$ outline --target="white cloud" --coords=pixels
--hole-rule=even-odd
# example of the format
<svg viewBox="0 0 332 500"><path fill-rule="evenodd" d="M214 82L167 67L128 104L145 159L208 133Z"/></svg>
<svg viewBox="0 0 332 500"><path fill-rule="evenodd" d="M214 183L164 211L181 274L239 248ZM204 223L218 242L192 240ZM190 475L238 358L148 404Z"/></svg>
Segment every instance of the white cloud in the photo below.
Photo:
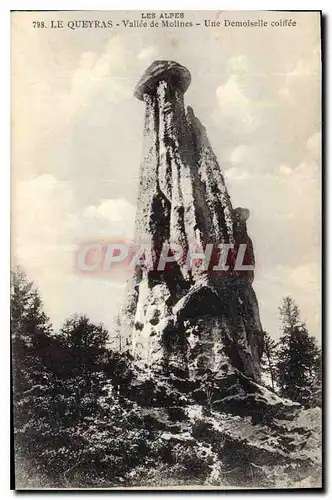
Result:
<svg viewBox="0 0 332 500"><path fill-rule="evenodd" d="M92 205L86 208L83 215L92 216L98 216L103 217L107 219L112 222L123 222L126 215L126 211L133 211L134 207L125 200L120 198L121 199L116 199L104 200L97 206Z"/></svg>
<svg viewBox="0 0 332 500"><path fill-rule="evenodd" d="M237 75L231 75L225 84L222 85L217 88L216 93L220 106L236 106L245 107L249 104L249 100L245 95L242 88Z"/></svg>
<svg viewBox="0 0 332 500"><path fill-rule="evenodd" d="M291 77L296 76L301 76L320 75L320 71L321 67L320 57L321 51L320 46L315 46L313 50L310 53L307 58L302 58L298 60L295 66L287 75Z"/></svg>
<svg viewBox="0 0 332 500"><path fill-rule="evenodd" d="M66 252L73 248L77 241L84 240L98 236L113 237L132 237L133 233L136 208L126 200L122 198L102 200L99 205L92 205L84 209L82 213L73 213L73 197L71 189L67 183L58 181L53 175L42 175L31 180L19 182L13 194L14 201L13 206L13 237L23 266L29 266L32 253L37 252L39 258L38 267L42 267L42 263L47 267L63 266L64 262L58 258L64 248ZM56 261L50 258L49 253L56 251L57 257ZM69 266L65 266L67 271Z"/></svg>
<svg viewBox="0 0 332 500"><path fill-rule="evenodd" d="M30 180L18 182L14 187L13 194L13 209L14 235L17 235L19 243L26 247L31 243L38 241L49 244L56 244L57 240L61 235L69 232L73 224L73 217L71 213L72 197L72 193L67 184L59 182L53 175L43 174Z"/></svg>
<svg viewBox="0 0 332 500"><path fill-rule="evenodd" d="M109 324L117 310L123 294L125 281L128 277L126 273L100 277L76 274L75 255L80 244L99 237L112 239L116 237L129 239L133 234L135 208L123 198L103 200L99 205L91 205L80 213L73 213L73 198L70 186L51 175L41 175L30 180L18 182L14 189L12 218L13 226L13 265L20 264L26 271L30 279L36 282L40 289L46 310L50 312L56 325L60 324L72 312L87 312L94 321L103 320ZM99 296L98 301L91 298Z"/></svg>
<svg viewBox="0 0 332 500"><path fill-rule="evenodd" d="M248 150L249 150L248 146L244 145L238 145L232 152L230 158L231 164L236 165L240 163L243 163L248 155Z"/></svg>
<svg viewBox="0 0 332 500"><path fill-rule="evenodd" d="M289 276L289 281L301 290L305 292L319 292L320 276L320 270L319 266L317 262L310 262L296 267L290 271Z"/></svg>
<svg viewBox="0 0 332 500"><path fill-rule="evenodd" d="M144 48L138 53L137 58L137 59L143 61L152 60L155 56L157 52L157 51L156 47L151 46L149 47Z"/></svg>
<svg viewBox="0 0 332 500"><path fill-rule="evenodd" d="M12 229L12 265L20 264L26 271L29 278L36 282L40 290L46 308L46 312L50 311L52 315L58 311L60 315L63 307L59 288L64 277L73 270L73 263L74 245L71 237L75 228L75 218L72 214L72 194L67 184L59 182L53 175L42 175L29 180L16 183L13 190Z"/></svg>
<svg viewBox="0 0 332 500"><path fill-rule="evenodd" d="M282 98L289 99L290 95L290 91L289 88L285 87L283 87L278 90L278 93Z"/></svg>
<svg viewBox="0 0 332 500"><path fill-rule="evenodd" d="M235 74L229 76L228 80L224 84L217 87L216 91L216 95L220 110L224 117L234 122L234 125L239 127L238 133L250 133L256 130L260 124L260 119L257 112L257 109L253 111L254 106L256 108L261 104L258 102L250 101L245 92L239 75Z"/></svg>
<svg viewBox="0 0 332 500"><path fill-rule="evenodd" d="M248 231L253 240L256 257L256 277L254 286L261 305L261 316L263 327L277 336L279 322L277 309L284 295L290 294L299 305L303 319L307 322L309 332L319 338L320 334L320 195L319 166L313 159L312 153L318 141L318 136L314 134L309 142L309 148L305 153L303 160L295 168L292 164L281 163L269 174L265 171L248 173L246 163L242 166L237 165L229 169L225 173L233 204L250 208L251 216L248 222Z"/></svg>
<svg viewBox="0 0 332 500"><path fill-rule="evenodd" d="M280 325L280 320L278 312L278 307L285 295L290 295L299 306L301 320L305 321L310 334L315 336L319 342L320 338L320 323L321 319L320 310L320 270L317 262L309 262L293 267L285 265L280 265L268 269L261 275L257 275L254 285L256 291L261 305L261 317L263 326L273 337L277 337L278 333L275 326ZM270 301L269 297L274 297L274 303Z"/></svg>
<svg viewBox="0 0 332 500"><path fill-rule="evenodd" d="M115 316L121 308L125 291L125 282L112 279L112 275L101 276L91 275L87 274L67 274L59 279L51 277L42 291L43 298L46 291L47 304L52 313L52 319L56 327L60 326L64 320L74 313L83 314L87 314L91 321L98 323L103 322L107 328L111 327ZM109 334L113 335L111 329Z"/></svg>
<svg viewBox="0 0 332 500"><path fill-rule="evenodd" d="M74 71L71 81L71 89L69 95L64 96L68 103L69 114L71 115L76 109L90 105L96 93L102 91L109 102L116 102L131 95L131 90L124 79L119 78L115 75L121 74L128 64L126 51L122 43L120 36L116 35L111 37L106 44L103 52L99 55L90 51L82 53L78 68Z"/></svg>
<svg viewBox="0 0 332 500"><path fill-rule="evenodd" d="M309 138L307 142L307 148L309 152L314 158L319 159L320 159L321 155L321 134L320 132L316 132L310 137Z"/></svg>
<svg viewBox="0 0 332 500"><path fill-rule="evenodd" d="M232 74L237 73L244 73L248 72L249 68L249 60L247 56L245 55L240 55L238 56L234 56L228 59L227 64L227 71Z"/></svg>
<svg viewBox="0 0 332 500"><path fill-rule="evenodd" d="M251 176L250 175L246 170L242 168L233 167L225 171L225 178L228 180L233 181L231 180L238 181L242 181L249 178Z"/></svg>
<svg viewBox="0 0 332 500"><path fill-rule="evenodd" d="M93 229L94 235L99 234L102 236L111 237L124 237L129 238L133 237L136 208L126 200L121 198L117 199L113 199L103 200L98 206L92 205L85 209L83 215L83 223Z"/></svg>
<svg viewBox="0 0 332 500"><path fill-rule="evenodd" d="M313 92L312 86L316 80L319 81L321 74L321 53L320 46L317 46L309 52L306 58L302 58L297 61L292 70L285 73L283 85L278 91L279 96L291 103L297 103L299 99L303 99L302 91L302 86L305 85L308 93ZM312 77L309 79L306 77Z"/></svg>
<svg viewBox="0 0 332 500"><path fill-rule="evenodd" d="M279 170L280 174L284 176L288 176L291 175L292 171L292 169L284 163L279 166Z"/></svg>
<svg viewBox="0 0 332 500"><path fill-rule="evenodd" d="M292 267L285 265L279 265L266 272L265 277L269 280L275 282L280 282L285 288L285 295L288 290L293 290L298 289L297 293L305 294L319 291L320 275L320 269L317 262L307 262L309 263L300 264L294 267Z"/></svg>

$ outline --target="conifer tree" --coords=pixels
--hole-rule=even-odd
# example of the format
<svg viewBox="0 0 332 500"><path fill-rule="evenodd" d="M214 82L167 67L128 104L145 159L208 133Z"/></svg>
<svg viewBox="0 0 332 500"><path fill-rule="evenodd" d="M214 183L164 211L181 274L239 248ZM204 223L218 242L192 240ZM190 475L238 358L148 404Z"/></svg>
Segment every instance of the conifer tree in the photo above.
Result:
<svg viewBox="0 0 332 500"><path fill-rule="evenodd" d="M18 349L20 346L30 347L36 344L41 337L49 335L52 330L49 319L43 309L43 305L38 291L34 285L33 282L29 281L23 269L17 267L11 274L11 332L13 341Z"/></svg>
<svg viewBox="0 0 332 500"><path fill-rule="evenodd" d="M298 307L291 297L287 296L283 299L281 307L279 309L282 325L282 334L279 345L278 380L281 395L308 407L318 403L318 395L320 391L320 365L321 353L314 337L310 337L305 323L301 321Z"/></svg>
<svg viewBox="0 0 332 500"><path fill-rule="evenodd" d="M25 390L29 390L31 385L36 382L32 380L39 369L39 378L44 378L42 374L44 370L41 365L40 353L40 349L47 347L50 341L52 329L49 319L43 309L43 305L38 291L34 286L33 282L29 281L24 271L20 268L16 268L11 274L11 325L12 347L13 375L14 391L15 399L20 398Z"/></svg>
<svg viewBox="0 0 332 500"><path fill-rule="evenodd" d="M43 309L43 305L38 291L20 267L11 272L11 324L12 346L14 434L15 453L17 460L24 459L27 455L31 459L39 455L46 445L45 436L50 436L52 431L49 422L49 416L54 408L52 374L44 362L45 354L49 352L52 341L52 329L49 319Z"/></svg>
<svg viewBox="0 0 332 500"><path fill-rule="evenodd" d="M263 334L263 342L264 340L263 349L263 353L261 361L261 367L264 376L265 374L268 381L268 384L274 392L277 388L277 367L278 359L277 354L278 342L272 339L268 333L264 331Z"/></svg>

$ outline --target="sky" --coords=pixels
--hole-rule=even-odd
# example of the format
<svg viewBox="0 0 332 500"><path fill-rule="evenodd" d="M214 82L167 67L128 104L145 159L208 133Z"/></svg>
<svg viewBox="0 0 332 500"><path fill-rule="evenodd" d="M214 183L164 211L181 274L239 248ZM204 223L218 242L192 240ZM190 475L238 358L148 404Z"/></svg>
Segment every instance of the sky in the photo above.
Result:
<svg viewBox="0 0 332 500"><path fill-rule="evenodd" d="M185 21L263 19L269 21L290 18L296 20L296 27L236 28L159 28L68 29L67 20L113 20L114 25L124 19L140 19L140 12L66 12L12 13L12 263L21 265L39 288L46 310L56 329L72 313L86 313L94 322L102 322L110 329L124 299L125 281L114 277L79 273L75 266L75 253L79 243L107 239L130 239L133 235L139 167L142 151L144 104L133 97L134 87L147 67L156 59L172 59L187 67L192 75L191 85L185 94L185 104L193 107L195 113L204 125L226 181L233 205L249 208L248 231L254 243L256 262L254 288L258 297L263 328L276 338L280 332L278 310L282 297L289 293L297 303L311 334L320 339L321 139L320 49L319 14L288 12L185 12ZM63 20L64 29L33 28L33 20L48 23L52 20Z"/></svg>

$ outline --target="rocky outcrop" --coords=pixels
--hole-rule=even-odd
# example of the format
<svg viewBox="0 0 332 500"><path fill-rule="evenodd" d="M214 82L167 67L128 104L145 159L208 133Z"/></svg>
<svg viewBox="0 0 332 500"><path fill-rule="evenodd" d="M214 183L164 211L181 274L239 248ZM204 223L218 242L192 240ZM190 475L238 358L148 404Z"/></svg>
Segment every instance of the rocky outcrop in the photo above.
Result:
<svg viewBox="0 0 332 500"><path fill-rule="evenodd" d="M137 267L128 286L128 296L123 317L123 329L130 332L133 353L139 362L152 372L171 373L179 377L194 378L208 370L224 378L226 370L230 371L234 368L257 383L261 380L259 364L262 344L262 333L257 300L252 287L253 271L234 271L234 256L241 243L247 245L244 263L254 263L252 244L246 230L246 221L250 211L241 208L233 209L223 176L205 130L191 108L185 110L184 94L190 83L190 74L187 69L173 61L156 61L147 70L137 85L134 95L146 104L145 114L143 159L140 170L135 239L135 243L151 248L153 269L142 266ZM203 249L212 244L211 263L216 264L220 257L219 244L230 244L234 247L229 253L228 272L207 270L198 262L191 266L187 256L193 248ZM177 262L168 265L165 271L157 271L161 251L165 243L179 247Z"/></svg>
<svg viewBox="0 0 332 500"><path fill-rule="evenodd" d="M145 486L169 487L176 486L230 488L320 488L321 484L322 455L321 450L321 408L304 409L299 405L281 398L233 369L231 373L223 379L223 386L215 385L213 379L206 377L201 380L183 380L173 377L148 378L142 372L142 378L138 377L131 388L131 395L137 402L144 424L156 431L153 444L155 459L151 468L139 467L131 472L131 486ZM238 390L241 379L242 389Z"/></svg>
<svg viewBox="0 0 332 500"><path fill-rule="evenodd" d="M319 487L321 463L320 408L305 410L298 404L281 398L260 384L260 361L263 342L258 303L252 286L254 274L252 269L243 270L234 265L241 245L246 245L243 261L246 265L255 263L253 246L247 231L248 210L241 207L233 208L222 173L203 127L191 108L184 109L184 93L190 83L190 75L187 69L172 61L157 61L149 67L136 87L135 96L145 102L144 148L139 180L135 243L151 249L150 258L137 266L129 283L127 299L122 316L122 330L131 340L131 351L136 361L137 375L127 392L141 410L150 428L158 430L153 445L155 456L152 469L140 468L131 472L132 486L171 486L183 484L225 487ZM220 245L232 245L224 264L229 268L205 266L197 262L192 267L188 258L192 249L205 249L212 244L211 262L216 265L222 255L214 250ZM157 263L165 244L174 245L173 252L177 258L162 270Z"/></svg>

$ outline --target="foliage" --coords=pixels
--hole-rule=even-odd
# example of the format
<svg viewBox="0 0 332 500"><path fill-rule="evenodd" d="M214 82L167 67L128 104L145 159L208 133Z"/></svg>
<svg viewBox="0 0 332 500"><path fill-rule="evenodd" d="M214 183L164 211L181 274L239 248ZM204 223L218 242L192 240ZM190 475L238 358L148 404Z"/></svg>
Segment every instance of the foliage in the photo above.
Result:
<svg viewBox="0 0 332 500"><path fill-rule="evenodd" d="M292 400L300 403L307 407L318 405L320 396L319 396L321 385L321 353L314 337L310 337L305 324L301 321L298 307L291 297L287 296L283 300L282 305L279 309L282 323L282 335L280 339L278 358L278 382L281 395Z"/></svg>
<svg viewBox="0 0 332 500"><path fill-rule="evenodd" d="M59 333L54 333L44 312L39 293L21 270L16 270L12 275L11 299L12 333L14 376L14 407L15 449L17 460L21 461L21 469L28 462L33 463L40 476L47 479L50 485L60 485L64 481L71 484L74 479L80 484L89 478L90 484L95 474L96 480L110 482L120 477L140 460L144 460L144 453L148 433L132 403L118 397L120 388L129 383L132 377L125 353L114 353L105 348L108 332L100 325L93 325L86 316L74 316L66 321Z"/></svg>
<svg viewBox="0 0 332 500"><path fill-rule="evenodd" d="M264 376L265 374L268 380L268 385L273 391L277 391L276 381L277 383L277 377L278 349L278 342L272 339L268 333L264 331L263 334L263 339L264 343L263 348L263 353L261 361L261 369Z"/></svg>
<svg viewBox="0 0 332 500"><path fill-rule="evenodd" d="M45 312L38 291L19 268L12 274L11 303L14 403L15 458L18 482L25 487L85 487L185 485L190 484L236 485L240 477L246 487L256 480L268 485L272 484L269 475L283 476L282 454L295 436L289 437L287 427L284 442L272 449L268 440L278 439L272 436L269 428L249 430L249 436L262 435L261 442L255 441L251 451L246 436L249 424L244 418L214 412L213 404L220 389L212 372L205 371L195 385L188 380L159 376L155 379L137 370L131 356L126 352L114 352L108 349L109 335L102 325L95 325L85 316L75 315L68 319L58 333L54 332ZM319 386L318 352L300 321L294 302L287 302L288 312L283 315L284 337L278 369L280 387L290 396L299 397L297 392L292 393L294 382L309 383L308 374L311 369L313 375L310 396L304 402L309 405L318 396L313 389ZM293 346L301 332L302 356L299 364L302 380L295 379L290 362L297 360ZM258 445L274 464L265 471L258 461ZM266 335L266 352L275 367L273 341ZM312 432L309 428L304 436L299 432L297 449L303 450L303 440ZM302 458L296 456L296 464Z"/></svg>

